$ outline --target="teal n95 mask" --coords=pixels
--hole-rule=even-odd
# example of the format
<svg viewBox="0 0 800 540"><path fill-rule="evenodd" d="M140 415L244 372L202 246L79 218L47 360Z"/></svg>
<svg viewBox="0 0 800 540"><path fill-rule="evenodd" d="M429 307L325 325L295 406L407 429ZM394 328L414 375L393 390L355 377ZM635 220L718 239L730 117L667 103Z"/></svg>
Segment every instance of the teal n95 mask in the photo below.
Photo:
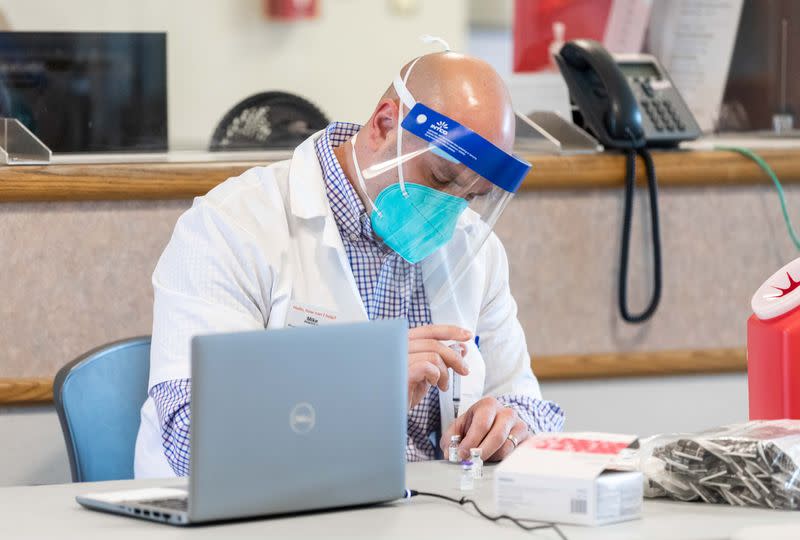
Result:
<svg viewBox="0 0 800 540"><path fill-rule="evenodd" d="M410 263L415 264L423 260L448 242L453 235L458 219L468 204L466 199L443 192L423 184L403 181L385 187L372 204L370 218L373 230L386 244ZM366 187L355 153L356 134L353 138L353 158L362 188L366 193Z"/></svg>
<svg viewBox="0 0 800 540"><path fill-rule="evenodd" d="M492 228L520 185L530 168L529 164L502 150L464 125L414 99L406 85L416 60L409 67L404 78L396 76L392 84L399 97L396 154L393 158L361 168L355 151L356 135L352 139L352 155L357 179L370 204L370 219L374 231L386 245L412 264L427 261L445 245L455 239L459 242L458 253L449 258L437 257L435 263L439 270L436 276L440 282L433 291L425 290L433 306L446 289L452 291L491 232ZM374 199L370 198L367 181L382 187ZM390 175L392 180L387 185L385 178Z"/></svg>

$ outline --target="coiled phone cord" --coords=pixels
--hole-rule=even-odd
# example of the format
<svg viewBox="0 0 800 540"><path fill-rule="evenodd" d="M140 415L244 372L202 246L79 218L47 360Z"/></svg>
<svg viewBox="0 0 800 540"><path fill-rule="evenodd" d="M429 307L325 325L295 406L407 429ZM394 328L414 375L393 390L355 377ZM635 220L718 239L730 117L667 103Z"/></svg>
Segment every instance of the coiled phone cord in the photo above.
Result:
<svg viewBox="0 0 800 540"><path fill-rule="evenodd" d="M656 310L660 300L662 287L662 265L658 209L656 172L650 151L645 148L630 149L626 155L626 168L624 210L618 286L618 299L620 314L625 321L631 323L640 323L649 319ZM628 308L627 293L627 284L633 202L636 177L636 159L637 153L643 158L645 165L648 187L649 204L650 208L653 257L653 289L651 299L645 310L637 314L632 314Z"/></svg>

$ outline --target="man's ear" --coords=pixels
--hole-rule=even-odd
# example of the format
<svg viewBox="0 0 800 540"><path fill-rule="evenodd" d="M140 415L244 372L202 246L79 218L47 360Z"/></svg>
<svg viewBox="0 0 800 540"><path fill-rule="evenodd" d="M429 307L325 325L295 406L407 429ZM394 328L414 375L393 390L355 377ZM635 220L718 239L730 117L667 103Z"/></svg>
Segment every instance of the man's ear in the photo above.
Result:
<svg viewBox="0 0 800 540"><path fill-rule="evenodd" d="M369 129L369 139L370 149L374 152L384 147L389 139L392 132L397 129L398 109L398 104L389 98L380 100L368 123Z"/></svg>

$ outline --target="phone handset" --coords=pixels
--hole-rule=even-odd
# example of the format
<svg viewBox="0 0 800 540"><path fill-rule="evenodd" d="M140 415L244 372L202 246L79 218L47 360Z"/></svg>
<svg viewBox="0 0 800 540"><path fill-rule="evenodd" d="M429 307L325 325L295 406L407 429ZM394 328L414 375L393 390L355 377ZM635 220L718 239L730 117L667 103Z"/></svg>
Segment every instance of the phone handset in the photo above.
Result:
<svg viewBox="0 0 800 540"><path fill-rule="evenodd" d="M590 40L574 40L565 44L556 58L561 67L575 102L583 115L587 125L605 146L616 148L637 148L645 145L644 133L641 114L637 100L628 82L612 56L600 43Z"/></svg>

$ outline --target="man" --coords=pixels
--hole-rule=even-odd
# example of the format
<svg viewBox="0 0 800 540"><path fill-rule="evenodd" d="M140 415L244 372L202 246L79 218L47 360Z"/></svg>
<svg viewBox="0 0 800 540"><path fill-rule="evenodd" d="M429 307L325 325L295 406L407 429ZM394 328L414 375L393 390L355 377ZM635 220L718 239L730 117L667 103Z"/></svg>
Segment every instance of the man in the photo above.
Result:
<svg viewBox="0 0 800 540"><path fill-rule="evenodd" d="M199 197L179 221L153 275L155 296L149 396L143 407L135 461L136 477L189 474L190 382L189 342L192 336L205 333L281 328L305 323L303 315L311 309L321 318L342 321L404 317L409 323L407 460L436 459L454 434L463 437L458 452L465 458L472 447L481 447L484 460L501 460L532 432L561 430L564 415L558 405L542 400L509 288L506 253L491 227L530 166L510 155L514 140L514 115L507 89L492 68L480 60L449 52L422 56L403 68L364 126L336 122L303 143L288 161L250 170Z"/></svg>

